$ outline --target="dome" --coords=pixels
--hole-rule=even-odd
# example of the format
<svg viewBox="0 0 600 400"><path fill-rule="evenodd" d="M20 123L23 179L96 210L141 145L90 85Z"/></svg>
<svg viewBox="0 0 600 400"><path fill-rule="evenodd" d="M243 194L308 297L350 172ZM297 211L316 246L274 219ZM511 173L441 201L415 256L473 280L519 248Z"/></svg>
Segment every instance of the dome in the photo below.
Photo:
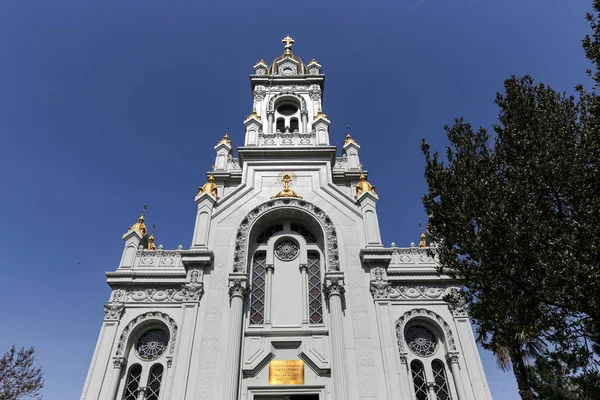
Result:
<svg viewBox="0 0 600 400"><path fill-rule="evenodd" d="M268 70L268 74L275 74L277 71L277 64L283 60L289 58L297 62L298 64L297 70L296 74L307 74L308 72L307 68L300 57L293 55L288 55L284 54L274 59L273 63L271 65Z"/></svg>

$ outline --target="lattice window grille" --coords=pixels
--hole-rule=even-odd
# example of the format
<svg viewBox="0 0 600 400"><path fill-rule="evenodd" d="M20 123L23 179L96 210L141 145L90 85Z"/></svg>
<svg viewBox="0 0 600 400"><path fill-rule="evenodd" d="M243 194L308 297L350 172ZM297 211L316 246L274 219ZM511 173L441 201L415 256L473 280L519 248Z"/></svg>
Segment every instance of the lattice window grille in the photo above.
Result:
<svg viewBox="0 0 600 400"><path fill-rule="evenodd" d="M142 368L138 363L130 368L125 387L123 398L123 400L136 400L138 390L140 383Z"/></svg>
<svg viewBox="0 0 600 400"><path fill-rule="evenodd" d="M147 392L146 396L146 400L158 400L159 398L161 384L164 368L161 364L157 364L152 367L148 380Z"/></svg>
<svg viewBox="0 0 600 400"><path fill-rule="evenodd" d="M407 329L405 335L405 339L408 346L415 354L422 357L426 357L435 353L437 341L435 335L428 329L423 326L417 326L413 326Z"/></svg>
<svg viewBox="0 0 600 400"><path fill-rule="evenodd" d="M252 279L252 284L250 304L250 324L253 325L264 324L265 292L266 259L265 253L259 253L254 256Z"/></svg>
<svg viewBox="0 0 600 400"><path fill-rule="evenodd" d="M317 239L315 235L310 231L302 226L297 224L291 224L291 230L296 232L303 236L307 243L316 243Z"/></svg>
<svg viewBox="0 0 600 400"><path fill-rule="evenodd" d="M447 384L445 372L443 363L438 360L434 360L432 363L432 368L435 384L436 400L450 400L451 398L449 389Z"/></svg>
<svg viewBox="0 0 600 400"><path fill-rule="evenodd" d="M323 323L322 302L320 263L320 257L318 253L311 253L308 254L308 288L309 310L309 315L310 323L315 324Z"/></svg>
<svg viewBox="0 0 600 400"><path fill-rule="evenodd" d="M161 329L153 329L143 334L139 340L136 346L138 354L143 360L151 361L157 359L163 354L167 347L169 342L169 334L165 331Z"/></svg>
<svg viewBox="0 0 600 400"><path fill-rule="evenodd" d="M424 369L423 364L417 360L411 362L411 370L413 379L413 383L416 397L417 400L427 400L428 398Z"/></svg>
<svg viewBox="0 0 600 400"><path fill-rule="evenodd" d="M261 244L263 243L267 243L270 237L277 232L283 230L283 226L282 224L278 224L270 227L266 229L258 235L257 239L257 243Z"/></svg>

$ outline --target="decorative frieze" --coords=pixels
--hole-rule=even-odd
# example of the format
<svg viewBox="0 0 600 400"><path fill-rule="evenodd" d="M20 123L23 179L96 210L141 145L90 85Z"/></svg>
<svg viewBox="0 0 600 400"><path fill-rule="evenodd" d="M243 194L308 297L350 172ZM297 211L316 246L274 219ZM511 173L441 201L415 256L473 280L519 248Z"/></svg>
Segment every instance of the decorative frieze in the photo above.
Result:
<svg viewBox="0 0 600 400"><path fill-rule="evenodd" d="M443 299L447 294L456 289L456 287L451 287L441 286L443 287L421 285L417 286L410 286L395 284L387 281L379 280L371 281L371 292L375 300L419 300L426 299L430 300L439 299Z"/></svg>

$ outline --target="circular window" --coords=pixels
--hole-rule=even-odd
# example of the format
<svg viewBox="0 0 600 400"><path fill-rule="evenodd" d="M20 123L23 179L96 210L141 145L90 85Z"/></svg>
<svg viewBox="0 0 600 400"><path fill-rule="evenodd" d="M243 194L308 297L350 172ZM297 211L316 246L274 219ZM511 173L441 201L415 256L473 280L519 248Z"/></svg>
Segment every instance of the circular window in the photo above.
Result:
<svg viewBox="0 0 600 400"><path fill-rule="evenodd" d="M151 361L157 359L164 353L168 345L169 339L169 334L165 331L161 329L154 329L148 331L141 336L136 345L137 353L141 359Z"/></svg>
<svg viewBox="0 0 600 400"><path fill-rule="evenodd" d="M297 244L290 240L283 240L276 245L275 251L275 255L281 260L285 261L289 261L294 259L298 256L299 252L299 248Z"/></svg>
<svg viewBox="0 0 600 400"><path fill-rule="evenodd" d="M437 340L434 334L428 329L422 326L412 326L405 331L405 338L406 342L411 351L415 353L416 355L425 357L431 355L435 352Z"/></svg>

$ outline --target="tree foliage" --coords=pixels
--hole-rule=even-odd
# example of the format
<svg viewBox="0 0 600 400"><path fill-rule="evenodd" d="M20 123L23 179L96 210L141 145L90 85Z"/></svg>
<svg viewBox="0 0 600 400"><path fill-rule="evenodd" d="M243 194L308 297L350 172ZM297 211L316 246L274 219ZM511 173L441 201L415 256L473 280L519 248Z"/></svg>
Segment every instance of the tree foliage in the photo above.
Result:
<svg viewBox="0 0 600 400"><path fill-rule="evenodd" d="M0 358L0 400L17 400L27 398L36 398L41 399L40 391L44 385L42 369L34 366L34 348L16 350L14 346Z"/></svg>
<svg viewBox="0 0 600 400"><path fill-rule="evenodd" d="M491 133L483 128L475 129L461 118L445 128L449 142L444 161L424 140L422 147L426 159L425 176L429 189L422 202L430 216L429 231L436 243L442 271L463 280L464 286L461 297L449 301L466 301L478 327L479 339L483 346L494 351L503 366L512 366L522 399L595 399L600 397L600 187L600 99L595 91L588 92L579 84L574 95L560 93L528 76L514 77L505 80L504 93L497 93L498 119ZM600 0L595 0L593 13L587 16L594 32L582 41L586 54L597 68L588 72L599 88L600 82Z"/></svg>

